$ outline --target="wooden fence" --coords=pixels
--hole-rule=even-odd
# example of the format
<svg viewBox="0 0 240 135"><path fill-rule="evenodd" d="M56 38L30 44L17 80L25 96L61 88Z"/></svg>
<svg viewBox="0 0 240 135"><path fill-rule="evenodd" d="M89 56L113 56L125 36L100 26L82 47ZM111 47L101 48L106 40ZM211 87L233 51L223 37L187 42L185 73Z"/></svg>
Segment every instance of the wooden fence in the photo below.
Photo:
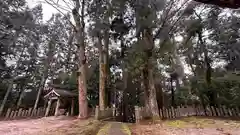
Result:
<svg viewBox="0 0 240 135"><path fill-rule="evenodd" d="M115 107L109 108L103 109L105 110L100 110L98 105L97 107L96 105L95 112L95 119L99 120L102 119L110 118L115 116L115 109L116 111Z"/></svg>
<svg viewBox="0 0 240 135"><path fill-rule="evenodd" d="M17 119L30 118L34 118L43 117L45 114L46 109L44 108L39 108L35 110L31 109L33 108L26 109L20 108L16 110L15 108L14 110L10 108L6 110L8 111L4 113L2 117L3 120L10 120Z"/></svg>
<svg viewBox="0 0 240 135"><path fill-rule="evenodd" d="M205 110L203 107L196 106L198 107L189 106L181 107L179 106L175 108L173 107L160 109L160 118L163 119L171 119L183 117L190 116L206 116L225 117L240 117L240 112L238 107L232 108L228 108L225 106L215 107L211 106L207 106ZM135 115L136 123L148 117L149 115L146 110L145 107L141 107L135 106Z"/></svg>

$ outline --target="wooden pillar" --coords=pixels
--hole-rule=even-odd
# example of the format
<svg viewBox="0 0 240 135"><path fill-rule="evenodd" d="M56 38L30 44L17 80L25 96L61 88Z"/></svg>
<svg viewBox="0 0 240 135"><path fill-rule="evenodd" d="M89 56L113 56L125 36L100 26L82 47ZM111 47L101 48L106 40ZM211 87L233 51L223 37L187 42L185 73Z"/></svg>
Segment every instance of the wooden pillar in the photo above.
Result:
<svg viewBox="0 0 240 135"><path fill-rule="evenodd" d="M72 98L71 105L71 116L75 115L74 114L74 98Z"/></svg>
<svg viewBox="0 0 240 135"><path fill-rule="evenodd" d="M48 102L48 105L45 113L45 117L47 117L49 113L52 101L52 100L51 98Z"/></svg>
<svg viewBox="0 0 240 135"><path fill-rule="evenodd" d="M58 113L60 105L60 99L58 97L57 104L55 110L55 116L56 116L60 113Z"/></svg>

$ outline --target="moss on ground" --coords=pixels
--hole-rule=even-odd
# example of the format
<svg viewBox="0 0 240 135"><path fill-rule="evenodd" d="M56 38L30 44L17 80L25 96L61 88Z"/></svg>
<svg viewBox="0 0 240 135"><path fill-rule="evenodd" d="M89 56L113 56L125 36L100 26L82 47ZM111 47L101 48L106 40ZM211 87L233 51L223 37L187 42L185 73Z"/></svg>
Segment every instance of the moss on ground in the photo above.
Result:
<svg viewBox="0 0 240 135"><path fill-rule="evenodd" d="M102 127L101 128L98 132L97 135L107 135L110 127L111 127L111 124L107 124Z"/></svg>
<svg viewBox="0 0 240 135"><path fill-rule="evenodd" d="M182 128L191 127L198 128L202 128L219 127L229 126L234 127L240 127L240 123L236 121L228 120L222 120L211 118L195 117L187 117L177 120L168 120L164 122L164 124L171 127Z"/></svg>
<svg viewBox="0 0 240 135"><path fill-rule="evenodd" d="M124 123L122 123L122 132L126 134L127 135L131 135L131 132L128 126Z"/></svg>
<svg viewBox="0 0 240 135"><path fill-rule="evenodd" d="M104 122L96 120L92 120L92 119L90 120L78 120L73 123L73 124L65 126L66 127L61 127L61 128L49 131L45 131L47 132L36 134L39 135L96 135L100 127L104 125Z"/></svg>

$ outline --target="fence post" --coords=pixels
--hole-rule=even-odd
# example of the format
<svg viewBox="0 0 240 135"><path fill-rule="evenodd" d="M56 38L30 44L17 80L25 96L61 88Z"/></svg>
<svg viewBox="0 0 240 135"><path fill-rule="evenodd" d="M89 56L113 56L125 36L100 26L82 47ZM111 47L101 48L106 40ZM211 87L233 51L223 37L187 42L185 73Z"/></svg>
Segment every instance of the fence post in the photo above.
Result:
<svg viewBox="0 0 240 135"><path fill-rule="evenodd" d="M226 106L223 106L224 117L227 117L228 116L228 112L227 111Z"/></svg>
<svg viewBox="0 0 240 135"><path fill-rule="evenodd" d="M234 116L232 115L234 114L230 111L232 111L231 108L228 108L228 112L230 117Z"/></svg>
<svg viewBox="0 0 240 135"><path fill-rule="evenodd" d="M26 110L24 110L26 109L22 110L21 117L25 117L25 114Z"/></svg>
<svg viewBox="0 0 240 135"><path fill-rule="evenodd" d="M95 119L97 119L98 121L99 117L99 113L100 109L99 111L99 106L96 106L95 111Z"/></svg>
<svg viewBox="0 0 240 135"><path fill-rule="evenodd" d="M31 116L32 110L32 108L29 108L28 110L27 117Z"/></svg>
<svg viewBox="0 0 240 135"><path fill-rule="evenodd" d="M112 114L114 118L116 115L116 110L115 103L112 107Z"/></svg>
<svg viewBox="0 0 240 135"><path fill-rule="evenodd" d="M237 115L237 113L235 109L235 108L233 108L231 109L234 117L238 116Z"/></svg>
<svg viewBox="0 0 240 135"><path fill-rule="evenodd" d="M177 117L180 117L180 106L178 106L177 109Z"/></svg>
<svg viewBox="0 0 240 135"><path fill-rule="evenodd" d="M71 116L75 115L74 114L74 99L72 99L71 104L71 110L70 113L71 111Z"/></svg>
<svg viewBox="0 0 240 135"><path fill-rule="evenodd" d="M20 117L22 112L22 108L20 108L18 112L17 117Z"/></svg>
<svg viewBox="0 0 240 135"><path fill-rule="evenodd" d="M18 110L16 110L13 117L15 120L16 116L17 118Z"/></svg>
<svg viewBox="0 0 240 135"><path fill-rule="evenodd" d="M177 119L177 114L178 116L177 112L177 108L174 108L175 119L176 117Z"/></svg>
<svg viewBox="0 0 240 135"><path fill-rule="evenodd" d="M174 107L169 108L171 109L172 114L172 118L176 118L176 113L175 115Z"/></svg>
<svg viewBox="0 0 240 135"><path fill-rule="evenodd" d="M39 117L40 115L41 108L38 108L36 114L37 112L36 116Z"/></svg>
<svg viewBox="0 0 240 135"><path fill-rule="evenodd" d="M135 119L136 123L139 123L140 121L140 116L139 107L137 106L135 106Z"/></svg>
<svg viewBox="0 0 240 135"><path fill-rule="evenodd" d="M13 118L13 117L15 113L16 112L12 110L10 114L10 117L8 118Z"/></svg>
<svg viewBox="0 0 240 135"><path fill-rule="evenodd" d="M239 109L237 105L235 108L236 111L236 115L237 117L240 116L239 111Z"/></svg>
<svg viewBox="0 0 240 135"><path fill-rule="evenodd" d="M216 114L215 107L213 106L211 106L212 114L212 116L218 116Z"/></svg>
<svg viewBox="0 0 240 135"><path fill-rule="evenodd" d="M191 110L189 105L187 105L186 112L187 116L190 116Z"/></svg>
<svg viewBox="0 0 240 135"><path fill-rule="evenodd" d="M180 117L184 116L183 115L183 106L180 106L179 111Z"/></svg>
<svg viewBox="0 0 240 135"><path fill-rule="evenodd" d="M221 116L221 115L218 105L216 108L217 116Z"/></svg>
<svg viewBox="0 0 240 135"><path fill-rule="evenodd" d="M163 107L162 110L162 114L163 120L166 116L165 111L165 107Z"/></svg>
<svg viewBox="0 0 240 135"><path fill-rule="evenodd" d="M162 109L160 108L159 107L160 117L162 120L163 118Z"/></svg>
<svg viewBox="0 0 240 135"><path fill-rule="evenodd" d="M11 112L11 108L8 108L7 112L5 116L5 119L9 118Z"/></svg>
<svg viewBox="0 0 240 135"><path fill-rule="evenodd" d="M197 111L197 116L201 116L201 108L199 104L196 109Z"/></svg>
<svg viewBox="0 0 240 135"><path fill-rule="evenodd" d="M209 106L206 106L206 108L207 116L211 116L211 112L210 111Z"/></svg>
<svg viewBox="0 0 240 135"><path fill-rule="evenodd" d="M166 115L169 120L170 117L169 108L166 108Z"/></svg>

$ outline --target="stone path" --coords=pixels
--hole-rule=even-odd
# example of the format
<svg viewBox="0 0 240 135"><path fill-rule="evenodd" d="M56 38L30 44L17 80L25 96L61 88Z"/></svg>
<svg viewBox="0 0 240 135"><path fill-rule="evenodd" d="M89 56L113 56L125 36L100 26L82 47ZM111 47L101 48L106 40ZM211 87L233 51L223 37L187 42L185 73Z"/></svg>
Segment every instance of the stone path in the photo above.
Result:
<svg viewBox="0 0 240 135"><path fill-rule="evenodd" d="M123 123L117 122L110 122L108 123L100 129L97 135L131 135L131 133L127 125Z"/></svg>

